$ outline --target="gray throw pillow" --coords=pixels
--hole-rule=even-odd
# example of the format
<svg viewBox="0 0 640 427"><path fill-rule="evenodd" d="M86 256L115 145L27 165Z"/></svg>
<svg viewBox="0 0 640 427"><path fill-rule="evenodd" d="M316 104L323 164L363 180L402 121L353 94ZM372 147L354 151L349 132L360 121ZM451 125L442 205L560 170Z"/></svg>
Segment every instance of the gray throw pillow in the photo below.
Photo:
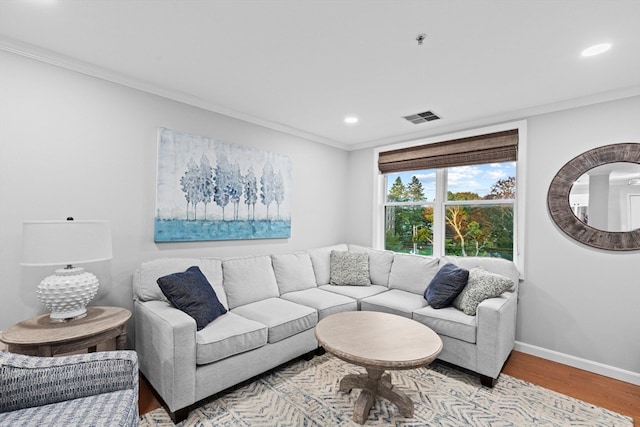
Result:
<svg viewBox="0 0 640 427"><path fill-rule="evenodd" d="M468 282L462 291L454 300L452 305L463 312L468 315L475 316L479 304L486 299L500 296L504 292L508 290L513 286L513 282L507 277L488 272L481 267L476 267L469 270Z"/></svg>
<svg viewBox="0 0 640 427"><path fill-rule="evenodd" d="M337 251L333 250L330 255L330 284L337 285L369 286L371 283L369 273L369 258L367 252Z"/></svg>

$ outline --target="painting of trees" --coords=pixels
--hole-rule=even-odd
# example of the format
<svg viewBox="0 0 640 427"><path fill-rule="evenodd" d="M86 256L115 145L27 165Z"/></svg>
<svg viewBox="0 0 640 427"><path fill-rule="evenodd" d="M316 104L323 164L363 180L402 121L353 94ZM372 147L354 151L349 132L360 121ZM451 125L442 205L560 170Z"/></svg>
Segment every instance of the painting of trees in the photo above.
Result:
<svg viewBox="0 0 640 427"><path fill-rule="evenodd" d="M158 182L156 205L155 241L221 240L247 238L281 238L290 236L290 216L291 166L288 157L251 148L231 144L181 132L159 128ZM240 214L241 203L247 206L247 214ZM274 203L276 207L275 216L272 210ZM262 172L258 177L256 171Z"/></svg>

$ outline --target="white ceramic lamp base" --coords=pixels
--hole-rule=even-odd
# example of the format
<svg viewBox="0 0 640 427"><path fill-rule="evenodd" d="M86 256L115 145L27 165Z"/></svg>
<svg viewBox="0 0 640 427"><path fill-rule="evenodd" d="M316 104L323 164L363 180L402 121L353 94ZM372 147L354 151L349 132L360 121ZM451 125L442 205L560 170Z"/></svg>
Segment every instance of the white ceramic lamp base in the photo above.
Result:
<svg viewBox="0 0 640 427"><path fill-rule="evenodd" d="M37 293L39 301L50 310L50 322L61 322L86 316L86 305L93 299L97 292L99 287L99 283L97 277L93 274L85 271L80 267L74 267L72 268L65 268L56 270L56 274L47 277L38 285Z"/></svg>

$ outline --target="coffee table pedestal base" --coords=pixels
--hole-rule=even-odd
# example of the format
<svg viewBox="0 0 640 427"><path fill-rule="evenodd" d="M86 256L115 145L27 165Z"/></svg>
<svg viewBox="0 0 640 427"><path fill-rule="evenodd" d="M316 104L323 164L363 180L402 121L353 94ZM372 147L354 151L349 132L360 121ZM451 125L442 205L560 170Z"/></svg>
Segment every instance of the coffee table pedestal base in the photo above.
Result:
<svg viewBox="0 0 640 427"><path fill-rule="evenodd" d="M366 367L367 374L351 374L344 376L340 382L340 391L348 393L354 388L358 388L362 390L356 402L353 415L353 420L360 424L364 424L367 419L375 398L378 396L385 398L398 407L400 414L404 417L413 417L414 413L414 407L412 402L408 396L399 390L395 389L391 382L391 378L390 374L385 374L383 369L370 368Z"/></svg>

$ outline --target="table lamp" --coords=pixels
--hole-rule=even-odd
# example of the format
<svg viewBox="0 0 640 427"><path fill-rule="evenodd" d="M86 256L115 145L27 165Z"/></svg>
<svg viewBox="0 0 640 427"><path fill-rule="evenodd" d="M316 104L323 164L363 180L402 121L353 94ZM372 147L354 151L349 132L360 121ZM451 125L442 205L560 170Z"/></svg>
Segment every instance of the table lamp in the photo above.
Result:
<svg viewBox="0 0 640 427"><path fill-rule="evenodd" d="M112 258L110 223L106 221L76 221L70 217L65 221L28 221L23 223L22 266L66 266L55 271L53 275L46 277L39 285L37 291L39 301L50 310L50 322L63 322L86 316L86 306L98 292L99 284L96 276L74 265L107 260Z"/></svg>

